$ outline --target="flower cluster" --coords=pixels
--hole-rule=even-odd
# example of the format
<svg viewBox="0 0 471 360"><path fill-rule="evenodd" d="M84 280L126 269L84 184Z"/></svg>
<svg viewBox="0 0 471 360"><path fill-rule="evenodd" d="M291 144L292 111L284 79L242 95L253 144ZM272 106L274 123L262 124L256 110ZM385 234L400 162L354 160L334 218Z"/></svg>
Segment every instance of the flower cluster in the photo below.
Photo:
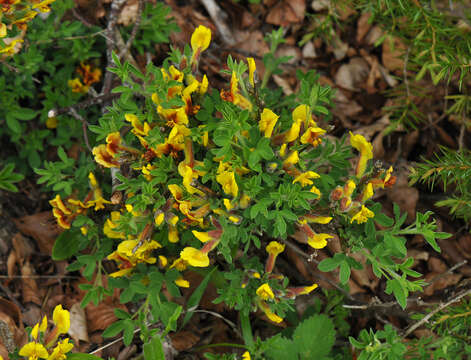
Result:
<svg viewBox="0 0 471 360"><path fill-rule="evenodd" d="M64 360L68 357L66 354L70 352L74 345L69 342L69 338L64 338L63 340L57 341L60 335L65 334L69 331L70 325L70 315L69 311L63 309L61 305L57 305L53 312L53 321L55 326L48 332L48 323L47 316L44 316L41 321L36 324L31 331L30 335L32 340L23 346L19 351L19 356L26 357L30 360L37 360L38 358L52 360Z"/></svg>
<svg viewBox="0 0 471 360"><path fill-rule="evenodd" d="M54 199L49 201L49 202L53 209L53 214L56 219L59 226L65 229L70 229L72 222L78 215L86 213L88 208L93 207L95 211L101 210L105 208L105 204L111 204L111 202L103 198L102 191L93 173L89 173L89 178L90 190L83 201L72 198L68 198L66 204L58 194ZM82 232L86 234L86 228L81 228Z"/></svg>
<svg viewBox="0 0 471 360"><path fill-rule="evenodd" d="M68 85L74 93L87 93L91 85L100 81L102 73L100 69L92 66L91 64L80 63L76 70L79 75L80 76L75 78L68 81Z"/></svg>
<svg viewBox="0 0 471 360"><path fill-rule="evenodd" d="M36 0L5 0L0 2L0 54L13 55L18 51L18 45L24 41L19 37L11 38L6 38L8 32L12 30L14 25L18 29L24 31L27 29L27 23L36 17L40 13L50 11L49 5L56 0L44 0L40 1Z"/></svg>

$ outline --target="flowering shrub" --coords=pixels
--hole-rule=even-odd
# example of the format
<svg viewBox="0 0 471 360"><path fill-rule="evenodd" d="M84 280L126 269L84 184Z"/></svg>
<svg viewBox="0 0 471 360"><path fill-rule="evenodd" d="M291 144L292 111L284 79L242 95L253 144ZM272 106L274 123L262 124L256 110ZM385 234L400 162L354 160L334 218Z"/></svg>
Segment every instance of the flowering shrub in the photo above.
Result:
<svg viewBox="0 0 471 360"><path fill-rule="evenodd" d="M96 126L90 126L100 143L93 148L94 161L107 171L97 181L98 172L89 174L89 188L72 192L66 199L58 195L50 203L59 225L68 231L56 241L53 254L56 259L77 256L69 270L83 269L83 275L94 282L81 287L89 292L83 302L99 302L108 291L114 288L122 289L120 302L141 302L137 317L117 310L118 321L105 330L105 337L123 332L126 345L132 341L134 327L140 327L144 343L155 335L159 338L176 329L183 307L172 300L181 295L179 288L192 286L185 277L188 271L196 271L205 277L189 300L181 325L188 323L209 281L215 281L219 296L214 302L222 302L240 312L241 325L246 348L257 358L266 350L253 340L249 317L251 312L260 311L269 322L280 323L292 311L295 297L312 293L318 284L289 284L289 279L276 270L276 259L293 239L314 255L336 236L340 239L343 251L319 263L319 270L330 271L340 267L340 282L346 285L352 268L365 266L349 255L362 253L377 277L385 277L387 284L386 292L395 296L401 306L405 308L408 292L420 290L424 282L408 278L421 276L411 269L413 259L407 257L405 244L407 235L421 234L437 250L436 238L446 238L448 234L435 232L436 226L429 213L419 214L413 224L403 226L407 216L394 207L394 220L382 213L380 204L373 200L374 191L395 185L394 169L372 164L372 145L361 135L352 133L338 141L328 137L330 113L328 107L333 90L320 85L316 74L298 72L301 86L296 96L284 97L280 91L269 90L259 82L254 59L238 62L229 57L225 73L230 79L225 89L212 89L206 76L199 71L198 63L211 41L211 31L200 25L191 36L191 47L187 46L182 53L175 48L161 68L148 63L145 73L113 56L116 67L111 70L121 78L123 85L113 90L122 94ZM104 289L101 278L107 261L115 263L115 270L109 273L108 289ZM149 323L163 322L164 330L149 330ZM350 160L357 162L352 173Z"/></svg>

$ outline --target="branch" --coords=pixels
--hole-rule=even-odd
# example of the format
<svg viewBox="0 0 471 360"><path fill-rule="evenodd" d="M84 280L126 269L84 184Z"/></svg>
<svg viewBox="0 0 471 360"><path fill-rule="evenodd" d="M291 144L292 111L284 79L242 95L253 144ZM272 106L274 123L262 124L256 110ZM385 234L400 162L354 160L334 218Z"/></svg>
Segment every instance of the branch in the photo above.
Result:
<svg viewBox="0 0 471 360"><path fill-rule="evenodd" d="M106 36L107 42L106 40L107 49L106 47L107 63L105 77L103 87L101 93L104 94L108 94L111 89L113 73L107 69L113 65L112 54L113 50L115 46L115 39L114 32L115 28L121 8L125 4L126 0L113 0L111 4L111 11L109 17L106 31L107 37Z"/></svg>

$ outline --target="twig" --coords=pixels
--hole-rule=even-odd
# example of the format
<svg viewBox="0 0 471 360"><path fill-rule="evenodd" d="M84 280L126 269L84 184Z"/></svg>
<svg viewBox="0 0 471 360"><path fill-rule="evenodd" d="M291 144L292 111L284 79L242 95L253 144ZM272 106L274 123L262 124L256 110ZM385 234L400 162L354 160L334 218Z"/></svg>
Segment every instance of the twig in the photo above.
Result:
<svg viewBox="0 0 471 360"><path fill-rule="evenodd" d="M75 7L73 9L72 7L72 12L75 17L87 27L92 27L93 25L80 14L78 12Z"/></svg>
<svg viewBox="0 0 471 360"><path fill-rule="evenodd" d="M237 328L236 324L235 324L231 321L227 319L218 313L212 311L204 310L193 310L187 312L200 313L206 313L214 316L221 319L229 325L232 329L239 337L239 338L243 339L242 335L241 334Z"/></svg>
<svg viewBox="0 0 471 360"><path fill-rule="evenodd" d="M458 148L460 152L463 151L464 147L464 138L466 127L465 123L465 119L464 112L462 114L462 122L460 128L460 132L458 140Z"/></svg>
<svg viewBox="0 0 471 360"><path fill-rule="evenodd" d="M467 259L463 261L454 265L449 269L443 273L440 274L436 276L429 281L429 285L430 284L438 280L446 275L451 273L458 268L468 263Z"/></svg>
<svg viewBox="0 0 471 360"><path fill-rule="evenodd" d="M83 135L86 146L90 152L93 152L88 139L87 130L88 122L74 109L76 108L71 107L68 113L78 120L82 122L82 125Z"/></svg>
<svg viewBox="0 0 471 360"><path fill-rule="evenodd" d="M415 330L421 326L437 313L441 311L452 304L471 294L471 289L468 289L468 290L454 297L446 303L442 304L425 316L419 321L409 327L405 332L403 336L403 337L407 337L409 335Z"/></svg>
<svg viewBox="0 0 471 360"><path fill-rule="evenodd" d="M114 94L106 94L100 95L96 97L90 98L84 101L67 107L49 110L48 117L53 117L70 112L72 108L78 110L86 108L93 105L100 104L107 101L120 96L120 94L112 93Z"/></svg>
<svg viewBox="0 0 471 360"><path fill-rule="evenodd" d="M111 89L113 73L108 70L109 67L113 64L112 53L115 46L115 42L114 31L118 18L119 13L126 0L113 0L111 4L111 9L109 17L106 31L107 37L106 48L107 62L107 70L105 74L104 82L101 94L108 94Z"/></svg>
<svg viewBox="0 0 471 360"><path fill-rule="evenodd" d="M406 52L404 61L403 70L403 75L404 83L406 88L407 98L410 99L410 94L409 83L407 75L407 66L409 57L410 47L408 47Z"/></svg>
<svg viewBox="0 0 471 360"><path fill-rule="evenodd" d="M127 41L124 47L119 54L119 59L121 59L129 50L136 36L141 23L142 16L142 12L144 7L144 1L142 0L138 0L138 6L136 18L130 36Z"/></svg>
<svg viewBox="0 0 471 360"><path fill-rule="evenodd" d="M201 0L201 2L208 12L210 16L217 28L222 38L224 43L230 46L234 45L236 42L230 29L227 24L228 24L228 16L219 6L214 0Z"/></svg>

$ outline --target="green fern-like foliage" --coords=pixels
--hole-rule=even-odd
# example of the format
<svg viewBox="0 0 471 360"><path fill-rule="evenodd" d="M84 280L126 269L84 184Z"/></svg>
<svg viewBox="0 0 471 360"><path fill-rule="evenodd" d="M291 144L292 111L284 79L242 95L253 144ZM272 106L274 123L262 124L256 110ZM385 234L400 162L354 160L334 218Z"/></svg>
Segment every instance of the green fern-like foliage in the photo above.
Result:
<svg viewBox="0 0 471 360"><path fill-rule="evenodd" d="M471 220L471 153L469 150L457 151L449 149L445 147L440 147L440 154L436 154L435 159L429 160L423 159L423 162L415 165L411 170L411 176L410 185L420 182L428 184L432 190L437 183L442 183L445 191L452 189L452 195L445 199L437 202L436 205L449 207L451 214L466 221Z"/></svg>

